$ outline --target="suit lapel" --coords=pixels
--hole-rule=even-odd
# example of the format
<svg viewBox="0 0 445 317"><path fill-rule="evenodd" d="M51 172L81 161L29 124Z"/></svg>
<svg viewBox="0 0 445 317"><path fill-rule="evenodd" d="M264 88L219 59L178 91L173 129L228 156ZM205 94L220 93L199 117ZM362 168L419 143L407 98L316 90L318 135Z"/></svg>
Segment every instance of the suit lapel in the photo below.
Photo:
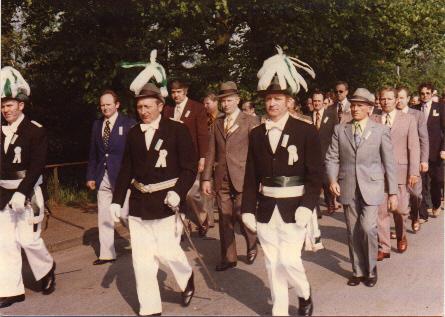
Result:
<svg viewBox="0 0 445 317"><path fill-rule="evenodd" d="M350 123L346 123L344 127L344 131L351 144L355 151L356 147L354 139L352 132L352 124Z"/></svg>
<svg viewBox="0 0 445 317"><path fill-rule="evenodd" d="M216 125L217 129L218 129L225 140L226 136L224 132L224 117L222 117L222 120L218 120L217 118Z"/></svg>
<svg viewBox="0 0 445 317"><path fill-rule="evenodd" d="M245 114L241 112L240 112L237 117L235 121L229 131L228 136L227 134L227 139L239 131L241 126L243 126L246 119Z"/></svg>
<svg viewBox="0 0 445 317"><path fill-rule="evenodd" d="M189 118L192 111L191 102L190 104L190 99L188 99L186 104L182 112L180 120L183 122L185 122L186 119Z"/></svg>
<svg viewBox="0 0 445 317"><path fill-rule="evenodd" d="M360 143L357 149L357 150L361 147L362 147L365 142L366 144L367 139L371 136L372 132L373 127L374 129L375 124L372 120L368 119L368 121L366 125L365 129L362 134Z"/></svg>
<svg viewBox="0 0 445 317"><path fill-rule="evenodd" d="M118 114L110 134L109 145L109 147L111 147L113 143L117 138L116 136L117 136L119 128L120 125L121 127L122 117L119 112Z"/></svg>

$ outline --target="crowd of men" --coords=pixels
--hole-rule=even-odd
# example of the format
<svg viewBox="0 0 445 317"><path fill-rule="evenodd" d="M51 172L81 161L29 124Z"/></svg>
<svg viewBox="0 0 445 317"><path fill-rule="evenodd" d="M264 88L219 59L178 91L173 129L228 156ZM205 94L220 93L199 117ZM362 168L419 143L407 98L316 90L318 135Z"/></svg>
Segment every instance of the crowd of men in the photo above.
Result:
<svg viewBox="0 0 445 317"><path fill-rule="evenodd" d="M412 96L407 88L383 87L376 95L363 87L350 94L347 82L337 82L334 93L313 91L304 108L299 106L295 92L276 77L258 89L258 95L264 99L266 115L257 115L252 101L242 102L237 85L231 81L221 83L218 92L205 95L201 103L188 98L189 86L182 79L170 82L170 93L175 105L167 105L163 94L156 84L148 81L134 90L138 121L121 113L119 97L111 90L105 90L98 98L103 117L95 121L92 128L86 187L97 191L100 252L93 265L101 265L116 261L114 242L114 222L122 221L130 228L132 256L141 315L161 315L162 309L157 273L160 261L169 266L180 288L183 306L189 305L195 292L193 271L180 245L182 230L191 230L193 221L201 237L218 223L220 242L220 261L215 269L221 272L237 266L238 252L246 252L248 265L255 262L260 244L264 254L272 298L272 315L289 315L289 285L293 286L299 300L299 315L308 316L313 312L312 291L301 260L302 248L315 251L323 248L318 222L322 215L320 200L322 194L326 208L325 217L343 208L353 273L346 283L350 286L365 285L372 288L377 282L377 262L390 258L391 239L395 239L397 252L402 253L408 249L407 225L410 217L412 230L415 234L430 218L440 216L443 184L443 161L445 157L445 105L433 101L434 87L427 83L419 85L419 103L410 106ZM36 280L41 280L43 293L48 295L55 290L55 263L40 237L40 220L43 210L39 178L46 162L46 131L39 123L29 120L23 113L30 86L20 91L2 88L1 112L6 123L1 132L0 279L0 308L25 300L21 271L21 247L25 251ZM236 247L235 230L237 222L246 242L246 247ZM396 231L391 233L391 217Z"/></svg>

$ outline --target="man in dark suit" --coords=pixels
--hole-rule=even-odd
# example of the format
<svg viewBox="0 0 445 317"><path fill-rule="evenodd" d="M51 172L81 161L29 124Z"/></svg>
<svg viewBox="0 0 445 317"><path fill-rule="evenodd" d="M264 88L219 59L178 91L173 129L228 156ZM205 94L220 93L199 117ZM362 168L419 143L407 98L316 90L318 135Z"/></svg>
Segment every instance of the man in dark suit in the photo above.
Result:
<svg viewBox="0 0 445 317"><path fill-rule="evenodd" d="M429 138L429 153L428 172L421 173L422 179L422 208L431 208L433 217L437 217L440 213L441 203L441 192L444 182L443 161L445 157L445 110L443 106L431 100L434 87L429 83L423 83L419 86L420 104L413 106L413 108L422 112L426 119Z"/></svg>
<svg viewBox="0 0 445 317"><path fill-rule="evenodd" d="M321 157L323 164L323 188L324 198L327 208L327 213L332 214L335 210L335 196L333 196L329 189L329 182L325 172L324 161L326 153L331 141L335 126L337 122L337 114L334 107L324 108L323 105L323 94L319 91L315 91L312 95L314 110L311 115L313 123L317 129L319 135L321 147ZM317 203L317 212L321 218L320 206Z"/></svg>
<svg viewBox="0 0 445 317"><path fill-rule="evenodd" d="M336 101L334 105L335 107L334 108L337 115L337 123L341 123L348 122L351 118L350 103L347 97L347 96L349 92L349 86L347 82L343 81L338 81L335 86Z"/></svg>
<svg viewBox="0 0 445 317"><path fill-rule="evenodd" d="M180 80L175 80L171 82L171 96L175 103L175 107L166 106L163 111L163 116L181 122L187 127L192 138L193 144L199 159L197 162L198 168L198 173L202 172L204 168L205 160L208 148L208 138L209 134L208 130L206 110L202 104L187 97L188 89L188 85L184 82ZM201 196L199 188L199 180L198 178L187 196L187 206L192 216L196 220L199 230L200 235L204 236L208 229L208 215L203 207L204 201Z"/></svg>
<svg viewBox="0 0 445 317"><path fill-rule="evenodd" d="M240 225L241 231L245 238L247 246L247 263L252 264L257 256L256 234L245 228L241 220L241 204L249 138L250 131L257 125L257 118L240 111L238 107L240 100L236 84L230 81L221 84L218 96L225 114L224 118L217 119L211 129L209 147L204 170L201 177L203 193L208 196L212 194L210 179L214 178L216 196L219 209L219 226L221 249L221 263L217 265L216 270L223 271L236 266L237 262L237 256L234 227L237 221Z"/></svg>
<svg viewBox="0 0 445 317"><path fill-rule="evenodd" d="M161 314L162 307L157 277L160 262L165 263L171 269L182 292L182 306L188 306L194 294L194 286L193 271L180 245L180 238L183 227L178 210L183 208L186 196L196 177L196 165L197 157L190 134L184 125L161 116L164 100L158 87L150 83L144 86L136 96L137 110L142 123L135 126L129 131L123 159L117 180L111 207L111 213L114 218L120 218L120 211L125 199L127 190L131 187L129 202L129 226L131 237L133 264L140 307L139 315Z"/></svg>
<svg viewBox="0 0 445 317"><path fill-rule="evenodd" d="M109 210L111 203L112 195L123 154L128 131L136 122L135 120L119 113L118 110L120 106L119 98L115 92L111 90L105 90L100 97L100 107L103 117L95 121L92 128L87 175L87 181L86 186L91 190L97 190L98 216L98 224L100 248L99 257L93 263L93 265L101 265L115 260L116 256L114 244L114 223Z"/></svg>
<svg viewBox="0 0 445 317"><path fill-rule="evenodd" d="M44 217L44 201L41 188L43 171L46 163L48 143L46 131L38 122L29 120L23 113L31 89L19 72L12 67L6 66L1 71L1 112L6 124L1 126L0 159L0 302L0 308L7 307L17 302L25 301L25 292L22 276L22 247L24 250L36 281L40 281L42 294L47 295L55 290L55 263L41 236L41 223Z"/></svg>

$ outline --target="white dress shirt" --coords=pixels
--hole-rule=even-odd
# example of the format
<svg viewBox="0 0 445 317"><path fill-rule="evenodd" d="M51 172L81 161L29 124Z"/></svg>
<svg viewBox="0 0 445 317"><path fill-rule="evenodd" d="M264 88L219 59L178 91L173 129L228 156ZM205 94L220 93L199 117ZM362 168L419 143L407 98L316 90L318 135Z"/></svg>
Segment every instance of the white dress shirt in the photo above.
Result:
<svg viewBox="0 0 445 317"><path fill-rule="evenodd" d="M231 128L234 124L240 112L239 108L236 108L232 113L228 115L226 113L226 116L224 120L224 129L227 130ZM231 126L228 126L228 122L229 124ZM229 121L230 119L230 123Z"/></svg>
<svg viewBox="0 0 445 317"><path fill-rule="evenodd" d="M320 127L321 125L321 120L322 120L325 108L323 107L319 110L318 111L320 115ZM316 118L317 110L314 109L313 114L313 124L316 125Z"/></svg>
<svg viewBox="0 0 445 317"><path fill-rule="evenodd" d="M186 98L180 103L175 106L174 117L175 120L180 120L181 117L184 110L186 104L188 100L188 97L184 97Z"/></svg>
<svg viewBox="0 0 445 317"><path fill-rule="evenodd" d="M396 109L392 109L394 110L389 113L383 113L382 118L382 124L386 125L386 119L389 114L389 116L390 127L392 127L397 113L397 111Z"/></svg>
<svg viewBox="0 0 445 317"><path fill-rule="evenodd" d="M422 113L424 113L426 119L428 119L431 109L432 104L432 100L429 100L426 104L426 110ZM422 111L423 107L424 104L423 103L420 110Z"/></svg>
<svg viewBox="0 0 445 317"><path fill-rule="evenodd" d="M159 115L155 120L148 124L140 123L141 131L145 133L145 140L147 152L149 150L154 136L156 130L159 129L159 123L161 119L161 115Z"/></svg>
<svg viewBox="0 0 445 317"><path fill-rule="evenodd" d="M266 122L266 126L268 137L273 152L274 154L276 150L283 130L284 130L285 125L287 122L289 117L289 113L287 111L286 114L280 119L276 122L271 121L273 120L267 119ZM273 127L269 129L269 126Z"/></svg>
<svg viewBox="0 0 445 317"><path fill-rule="evenodd" d="M102 127L102 137L104 134L104 130L106 126L106 121L108 120L110 123L110 132L111 132L116 121L118 116L118 111L117 111L109 118L104 118L103 124Z"/></svg>
<svg viewBox="0 0 445 317"><path fill-rule="evenodd" d="M18 127L25 117L23 113L17 118L17 120L12 123L2 127L2 131L5 136L4 145L4 149L5 153L7 152L8 148L13 137L16 132Z"/></svg>

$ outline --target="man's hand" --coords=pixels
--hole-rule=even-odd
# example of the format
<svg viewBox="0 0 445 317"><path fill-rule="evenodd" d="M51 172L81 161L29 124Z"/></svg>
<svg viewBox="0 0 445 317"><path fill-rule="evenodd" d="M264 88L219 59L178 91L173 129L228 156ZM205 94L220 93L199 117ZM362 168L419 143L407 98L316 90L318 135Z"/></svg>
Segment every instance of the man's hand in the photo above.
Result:
<svg viewBox="0 0 445 317"><path fill-rule="evenodd" d="M408 185L410 188L414 188L415 185L418 181L418 177L414 175L410 175L408 179Z"/></svg>
<svg viewBox="0 0 445 317"><path fill-rule="evenodd" d="M119 204L113 203L110 206L110 213L112 218L114 222L119 222L119 219L121 215L120 213L121 207Z"/></svg>
<svg viewBox="0 0 445 317"><path fill-rule="evenodd" d="M166 204L172 209L173 209L179 206L180 202L180 198L178 194L174 191L168 191L165 199L164 202Z"/></svg>
<svg viewBox="0 0 445 317"><path fill-rule="evenodd" d="M330 188L331 193L338 197L339 195L340 197L340 184L339 186L338 182L331 182L329 190Z"/></svg>
<svg viewBox="0 0 445 317"><path fill-rule="evenodd" d="M202 181L201 184L201 190L203 194L208 195L208 196L212 194L211 182L209 181Z"/></svg>
<svg viewBox="0 0 445 317"><path fill-rule="evenodd" d="M440 151L440 156L442 160L445 160L445 151Z"/></svg>
<svg viewBox="0 0 445 317"><path fill-rule="evenodd" d="M96 188L96 182L94 180L90 180L86 182L86 187L91 190L95 190Z"/></svg>
<svg viewBox="0 0 445 317"><path fill-rule="evenodd" d="M392 212L396 211L398 207L398 202L397 195L393 194L388 196L388 210Z"/></svg>
<svg viewBox="0 0 445 317"><path fill-rule="evenodd" d="M312 216L313 211L303 206L301 206L297 208L295 214L295 219L297 226L305 228L310 221Z"/></svg>
<svg viewBox="0 0 445 317"><path fill-rule="evenodd" d="M15 192L12 197L8 204L10 205L11 209L15 211L16 212L24 212L25 208L25 202L26 198L25 195L19 192Z"/></svg>
<svg viewBox="0 0 445 317"><path fill-rule="evenodd" d="M257 231L257 227L255 215L251 213L242 213L242 216L241 214L243 224L251 231L254 233Z"/></svg>
<svg viewBox="0 0 445 317"><path fill-rule="evenodd" d="M429 167L428 162L421 162L420 165L420 172L424 173L428 171Z"/></svg>
<svg viewBox="0 0 445 317"><path fill-rule="evenodd" d="M203 172L205 164L205 158L200 158L198 164L198 173L199 173Z"/></svg>

